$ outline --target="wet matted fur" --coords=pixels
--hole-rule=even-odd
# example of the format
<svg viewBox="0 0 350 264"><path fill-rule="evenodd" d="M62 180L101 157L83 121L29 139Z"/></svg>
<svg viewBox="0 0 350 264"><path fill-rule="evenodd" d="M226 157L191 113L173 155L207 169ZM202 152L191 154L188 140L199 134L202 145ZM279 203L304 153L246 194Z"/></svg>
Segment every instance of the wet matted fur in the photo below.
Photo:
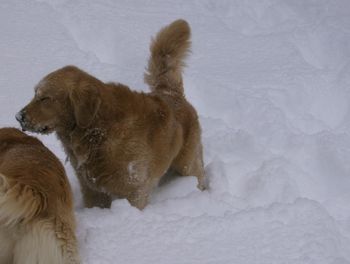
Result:
<svg viewBox="0 0 350 264"><path fill-rule="evenodd" d="M86 207L109 207L112 197L127 198L130 203L140 209L146 207L151 192L168 169L173 169L183 176L190 175L198 177L198 188L204 190L206 186L203 165L201 137L201 130L196 111L185 98L182 77L183 62L190 48L190 28L186 21L178 20L161 30L152 42L150 49L151 53L145 78L151 89L151 93L141 93L132 91L125 85L113 83L104 83L85 72L73 66L67 66L49 74L36 86L34 99L23 109L16 116L23 129L41 133L48 133L55 131L62 143L79 179Z"/></svg>
<svg viewBox="0 0 350 264"><path fill-rule="evenodd" d="M77 244L75 236L75 220L73 212L72 194L70 186L63 167L59 161L39 140L13 128L1 128L0 133L0 264L79 264Z"/></svg>

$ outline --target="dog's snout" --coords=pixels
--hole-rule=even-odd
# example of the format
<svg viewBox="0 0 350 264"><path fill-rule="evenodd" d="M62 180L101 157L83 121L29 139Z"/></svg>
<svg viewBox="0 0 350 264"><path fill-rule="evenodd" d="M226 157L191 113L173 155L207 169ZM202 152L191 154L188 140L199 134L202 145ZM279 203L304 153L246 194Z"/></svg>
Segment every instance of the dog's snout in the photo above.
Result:
<svg viewBox="0 0 350 264"><path fill-rule="evenodd" d="M22 122L24 121L25 117L25 113L22 109L22 111L18 112L15 117L17 121L21 123Z"/></svg>

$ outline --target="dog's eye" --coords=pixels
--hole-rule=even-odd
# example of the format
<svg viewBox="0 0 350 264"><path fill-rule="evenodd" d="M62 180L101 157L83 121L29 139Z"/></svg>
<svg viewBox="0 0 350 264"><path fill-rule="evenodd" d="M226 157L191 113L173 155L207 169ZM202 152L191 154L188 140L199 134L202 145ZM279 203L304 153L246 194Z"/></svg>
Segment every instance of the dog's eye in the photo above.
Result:
<svg viewBox="0 0 350 264"><path fill-rule="evenodd" d="M50 98L51 97L43 97L38 100L41 102L48 101Z"/></svg>

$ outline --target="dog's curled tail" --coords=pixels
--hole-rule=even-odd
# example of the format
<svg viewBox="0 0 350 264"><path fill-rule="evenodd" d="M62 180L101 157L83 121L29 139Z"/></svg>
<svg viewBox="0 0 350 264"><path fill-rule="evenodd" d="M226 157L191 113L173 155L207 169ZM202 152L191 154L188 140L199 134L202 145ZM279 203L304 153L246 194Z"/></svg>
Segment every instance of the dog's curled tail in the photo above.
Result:
<svg viewBox="0 0 350 264"><path fill-rule="evenodd" d="M47 204L43 196L38 192L30 186L22 184L10 184L6 176L0 173L0 224L7 226L11 226L21 222L25 223L30 221L37 215L41 213L41 211L45 209Z"/></svg>
<svg viewBox="0 0 350 264"><path fill-rule="evenodd" d="M156 37L153 39L150 47L151 55L148 62L148 67L144 77L146 83L150 86L152 91L167 92L176 95L183 95L182 70L185 65L184 61L189 52L191 43L190 40L190 28L188 24L185 20L179 19L160 30Z"/></svg>

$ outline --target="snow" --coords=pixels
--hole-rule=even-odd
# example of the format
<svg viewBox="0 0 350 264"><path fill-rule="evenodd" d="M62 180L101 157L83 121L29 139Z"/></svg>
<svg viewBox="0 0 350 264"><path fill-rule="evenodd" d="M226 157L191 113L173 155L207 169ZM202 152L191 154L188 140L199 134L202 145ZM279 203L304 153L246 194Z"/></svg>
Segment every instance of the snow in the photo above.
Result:
<svg viewBox="0 0 350 264"><path fill-rule="evenodd" d="M187 97L197 109L203 129L204 158L211 189L202 193L197 190L195 177L178 178L169 176L155 192L148 207L142 211L133 208L124 200L114 200L111 209L83 209L78 183L59 142L53 135L40 137L64 162L74 190L80 247L83 262L87 264L128 263L151 263L168 264L183 263L220 264L285 263L350 264L350 2L346 0L245 0L241 1L229 0L151 0L141 1L131 0L74 0L5 0L0 2L0 90L0 126L17 126L14 116L33 96L35 86L44 75L67 64L77 65L102 80L124 83L136 90L148 91L142 79L151 38L159 29L177 18L184 18L191 24L193 35L193 47L184 75L185 90Z"/></svg>

